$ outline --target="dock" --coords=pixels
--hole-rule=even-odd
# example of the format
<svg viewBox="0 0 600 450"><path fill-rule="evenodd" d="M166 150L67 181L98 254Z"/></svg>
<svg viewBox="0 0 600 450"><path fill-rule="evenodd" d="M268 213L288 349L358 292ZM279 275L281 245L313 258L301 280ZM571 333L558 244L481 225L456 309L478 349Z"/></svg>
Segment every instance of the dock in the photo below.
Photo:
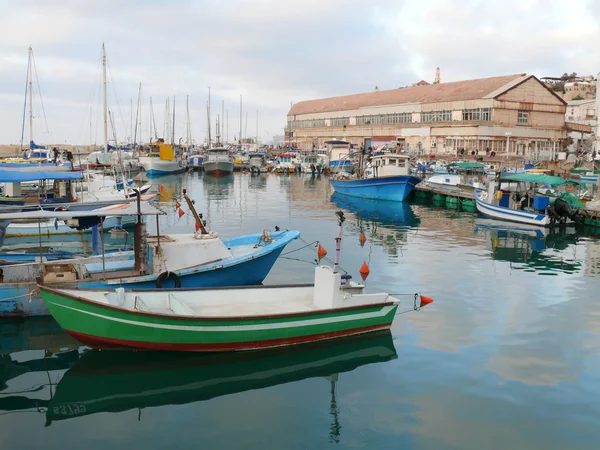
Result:
<svg viewBox="0 0 600 450"><path fill-rule="evenodd" d="M473 212L477 211L473 190L466 187L428 183L422 182L414 187L414 197L416 202L430 202L435 206L445 206L451 209L463 210L469 212Z"/></svg>

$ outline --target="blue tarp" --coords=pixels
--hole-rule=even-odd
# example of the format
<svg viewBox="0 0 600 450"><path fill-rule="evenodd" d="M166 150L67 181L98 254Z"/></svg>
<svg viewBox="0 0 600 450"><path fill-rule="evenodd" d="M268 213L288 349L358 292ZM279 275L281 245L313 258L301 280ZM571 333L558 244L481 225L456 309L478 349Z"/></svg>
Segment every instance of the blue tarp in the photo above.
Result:
<svg viewBox="0 0 600 450"><path fill-rule="evenodd" d="M36 163L34 164L26 162L21 163L11 162L0 162L0 171L4 168L21 168L44 167L54 167L58 166L54 163L44 163L40 164ZM65 164L66 165L70 166L70 162Z"/></svg>
<svg viewBox="0 0 600 450"><path fill-rule="evenodd" d="M68 180L70 181L83 179L83 174L81 171L65 172L27 171L6 170L0 170L0 182L8 183L47 180Z"/></svg>

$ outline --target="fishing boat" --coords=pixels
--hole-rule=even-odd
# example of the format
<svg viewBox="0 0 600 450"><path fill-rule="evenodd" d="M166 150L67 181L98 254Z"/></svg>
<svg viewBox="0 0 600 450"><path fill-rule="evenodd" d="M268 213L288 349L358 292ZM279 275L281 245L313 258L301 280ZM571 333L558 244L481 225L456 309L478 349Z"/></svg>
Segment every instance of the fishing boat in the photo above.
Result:
<svg viewBox="0 0 600 450"><path fill-rule="evenodd" d="M298 159L298 155L294 152L287 152L279 155L276 162L274 171L279 174L290 174L295 172L300 166Z"/></svg>
<svg viewBox="0 0 600 450"><path fill-rule="evenodd" d="M155 142L150 144L148 154L139 157L140 164L144 169L148 177L155 177L180 173L187 170L187 165L176 153L174 145L165 143L164 139L160 138Z"/></svg>
<svg viewBox="0 0 600 450"><path fill-rule="evenodd" d="M59 381L51 400L43 402L48 426L55 421L69 419L105 412L119 412L166 405L181 405L209 400L223 396L295 382L307 379L328 377L331 381L323 384L323 395L335 395L335 381L339 375L369 364L383 363L396 359L397 355L391 334L387 331L373 334L293 347L240 354L222 353L213 354L123 351L117 352L87 351Z"/></svg>
<svg viewBox="0 0 600 450"><path fill-rule="evenodd" d="M337 174L330 182L335 191L341 194L351 196L376 200L404 201L421 179L409 174L409 156L390 152L381 152L369 158L361 154L359 158L359 167L355 176L349 176L343 173Z"/></svg>
<svg viewBox="0 0 600 450"><path fill-rule="evenodd" d="M223 147L216 147L208 150L208 154L203 163L204 170L207 175L220 176L231 174L234 169L234 163L232 158L228 149Z"/></svg>
<svg viewBox="0 0 600 450"><path fill-rule="evenodd" d="M498 219L545 227L558 223L565 223L575 221L578 213L564 198L554 198L551 204L551 198L536 191L535 187L541 185L552 187L560 186L569 184L578 185L579 183L550 175L533 173L519 173L517 174L502 174L497 187L495 182L491 182L487 192L476 188L474 195L478 211L487 216ZM508 188L502 189L502 183L508 184Z"/></svg>
<svg viewBox="0 0 600 450"><path fill-rule="evenodd" d="M580 174L579 179L582 182L586 182L593 183L598 181L598 179L599 175L594 173L595 172L588 172Z"/></svg>
<svg viewBox="0 0 600 450"><path fill-rule="evenodd" d="M333 139L325 142L324 143L327 149L329 168L333 171L344 171L350 173L354 172L354 160L348 156L353 153L351 150L351 144L346 141L338 139Z"/></svg>
<svg viewBox="0 0 600 450"><path fill-rule="evenodd" d="M188 160L188 167L193 170L203 170L204 155L199 154L195 154L195 155L190 156Z"/></svg>
<svg viewBox="0 0 600 450"><path fill-rule="evenodd" d="M365 285L353 282L345 275L343 284L339 269L344 213L338 210L340 228L336 241L336 259L333 267L321 265L315 268L315 283L309 285L255 286L197 289L141 290L127 290L120 286L116 290L96 289L60 289L39 285L40 292L52 315L65 330L79 341L94 348L119 348L211 352L255 350L313 342L389 329L398 309L399 301L388 293L364 294ZM417 310L434 300L428 297L415 295L412 309Z"/></svg>
<svg viewBox="0 0 600 450"><path fill-rule="evenodd" d="M269 169L266 160L268 156L266 152L262 152L256 151L258 152L253 152L249 154L249 169L252 174L268 173Z"/></svg>
<svg viewBox="0 0 600 450"><path fill-rule="evenodd" d="M124 252L87 258L44 263L42 253L39 262L6 266L0 275L0 317L17 316L48 315L48 311L41 299L34 280L39 278L46 283L61 283L65 286L110 289L121 286L144 289L149 288L220 286L237 286L261 283L268 274L285 246L299 237L299 232L294 230L257 233L221 240L217 233L207 231L201 217L196 212L190 199L184 194L189 207L195 217L198 231L192 234L146 236L144 224L140 222L142 216L157 216L165 213L144 202L138 211L132 204L115 205L90 211L40 211L8 213L1 217L8 219L28 218L42 221L51 218L70 218L68 225L80 228L97 225L102 217L137 216L138 222L134 227L134 252Z"/></svg>

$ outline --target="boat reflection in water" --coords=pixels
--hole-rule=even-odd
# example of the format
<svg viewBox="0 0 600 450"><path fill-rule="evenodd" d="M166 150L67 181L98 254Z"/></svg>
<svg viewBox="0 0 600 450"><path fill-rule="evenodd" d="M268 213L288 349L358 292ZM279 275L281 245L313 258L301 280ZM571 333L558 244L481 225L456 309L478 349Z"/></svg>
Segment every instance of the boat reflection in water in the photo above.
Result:
<svg viewBox="0 0 600 450"><path fill-rule="evenodd" d="M198 354L147 352L111 352L89 351L66 373L59 383L46 413L46 426L54 421L103 412L120 412L134 409L167 405L178 405L207 400L221 396L293 382L309 378L332 376L333 384L337 374L350 371L367 364L389 361L397 357L390 331L367 335L272 350L240 353ZM334 384L331 396L335 395Z"/></svg>
<svg viewBox="0 0 600 450"><path fill-rule="evenodd" d="M32 317L27 320L17 319L3 319L0 328L0 411L11 412L21 411L33 408L37 409L47 407L52 389L51 372L68 370L79 358L79 344L65 332L52 317ZM22 378L17 392L13 394L8 394L9 384L21 376L29 376L29 378Z"/></svg>
<svg viewBox="0 0 600 450"><path fill-rule="evenodd" d="M383 225L393 226L412 227L416 226L420 223L420 219L416 216L411 207L407 202L385 202L351 197L334 193L330 200L339 207L347 210L355 215L358 219L377 222Z"/></svg>
<svg viewBox="0 0 600 450"><path fill-rule="evenodd" d="M512 223L491 219L477 218L475 222L474 233L483 233L486 237L486 246L491 250L493 259L513 263L523 263L523 266L513 266L513 268L537 271L575 273L581 269L582 263L572 259L573 255L569 254L566 258L556 252L550 254L544 251L550 249L562 251L574 246L579 241L579 237L574 227L546 228L531 226L524 224Z"/></svg>

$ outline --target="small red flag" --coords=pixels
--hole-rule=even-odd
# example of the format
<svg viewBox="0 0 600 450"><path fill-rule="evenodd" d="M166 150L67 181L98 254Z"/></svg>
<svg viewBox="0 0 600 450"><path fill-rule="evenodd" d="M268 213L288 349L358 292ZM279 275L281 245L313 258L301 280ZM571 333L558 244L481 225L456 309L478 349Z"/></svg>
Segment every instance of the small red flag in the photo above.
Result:
<svg viewBox="0 0 600 450"><path fill-rule="evenodd" d="M195 223L195 231L197 232L199 231L201 227L200 228L200 224L197 220Z"/></svg>
<svg viewBox="0 0 600 450"><path fill-rule="evenodd" d="M178 209L182 206L181 205L176 199L175 207L176 205L176 209Z"/></svg>
<svg viewBox="0 0 600 450"><path fill-rule="evenodd" d="M327 254L327 252L319 243L318 250L318 255L319 261L324 258Z"/></svg>
<svg viewBox="0 0 600 450"><path fill-rule="evenodd" d="M185 213L182 209L178 209L178 215L180 219Z"/></svg>

